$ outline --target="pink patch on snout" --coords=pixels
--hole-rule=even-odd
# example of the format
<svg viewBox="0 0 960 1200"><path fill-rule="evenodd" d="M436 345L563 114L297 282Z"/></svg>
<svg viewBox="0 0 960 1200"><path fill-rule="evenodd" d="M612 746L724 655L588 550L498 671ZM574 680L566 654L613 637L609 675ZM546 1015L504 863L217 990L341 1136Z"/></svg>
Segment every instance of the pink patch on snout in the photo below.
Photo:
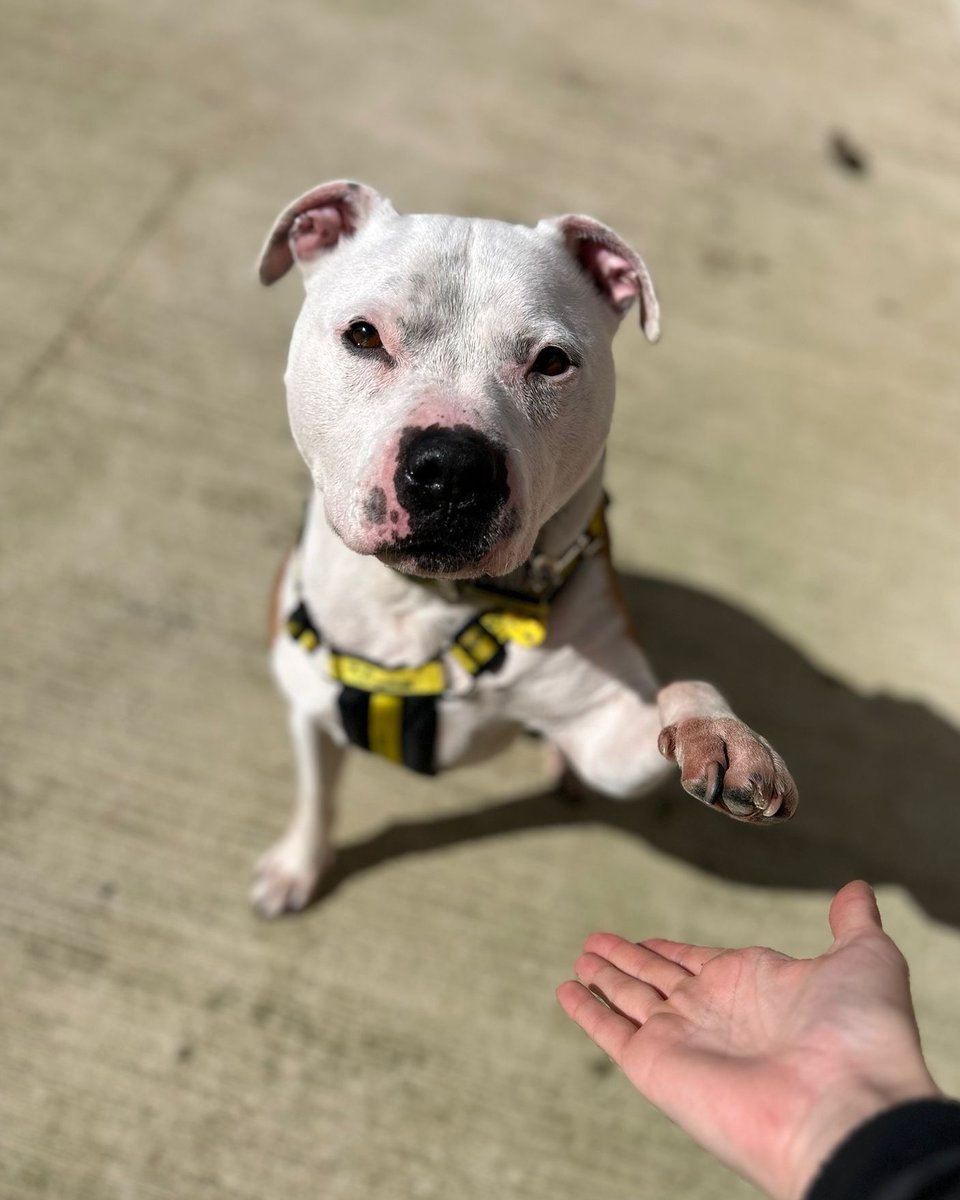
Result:
<svg viewBox="0 0 960 1200"><path fill-rule="evenodd" d="M353 548L362 553L374 553L388 548L411 533L410 515L398 499L395 480L402 441L414 430L425 430L432 427L447 429L467 427L489 436L476 419L459 408L438 400L426 400L414 409L402 426L391 435L373 473L364 482L360 495L362 535ZM514 495L511 486L512 471L508 456L507 469L509 494Z"/></svg>
<svg viewBox="0 0 960 1200"><path fill-rule="evenodd" d="M397 431L390 437L372 473L362 483L358 499L361 513L361 532L359 541L351 547L361 553L373 553L382 548L410 534L410 516L397 498L395 482L398 455L402 431Z"/></svg>
<svg viewBox="0 0 960 1200"><path fill-rule="evenodd" d="M401 443L411 430L428 428L435 426L451 429L455 426L467 427L483 433L475 418L471 418L461 411L441 402L427 401L415 409L403 426L392 434L386 445L374 478L368 482L368 491L378 490L383 493L385 508L382 519L371 522L385 532L384 541L393 541L410 533L410 517L397 498L395 480ZM376 497L365 516L379 516L379 501Z"/></svg>

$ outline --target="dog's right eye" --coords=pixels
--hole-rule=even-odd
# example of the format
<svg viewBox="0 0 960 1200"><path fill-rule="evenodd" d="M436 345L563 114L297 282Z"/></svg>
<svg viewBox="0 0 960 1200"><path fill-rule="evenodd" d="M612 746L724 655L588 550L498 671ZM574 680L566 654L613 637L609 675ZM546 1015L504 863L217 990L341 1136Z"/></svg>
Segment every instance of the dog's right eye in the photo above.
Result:
<svg viewBox="0 0 960 1200"><path fill-rule="evenodd" d="M347 340L357 347L364 350L374 350L382 348L382 342L378 331L371 323L364 321L356 321L349 326L344 335Z"/></svg>
<svg viewBox="0 0 960 1200"><path fill-rule="evenodd" d="M560 348L552 345L542 349L530 369L532 373L553 377L565 374L572 365L571 358Z"/></svg>

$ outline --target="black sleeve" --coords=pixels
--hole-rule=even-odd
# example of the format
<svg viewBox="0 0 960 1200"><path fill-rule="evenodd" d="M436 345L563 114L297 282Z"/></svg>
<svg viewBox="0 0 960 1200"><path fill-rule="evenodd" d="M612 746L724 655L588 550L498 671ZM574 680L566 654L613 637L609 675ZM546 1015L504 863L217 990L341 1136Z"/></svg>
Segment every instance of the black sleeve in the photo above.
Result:
<svg viewBox="0 0 960 1200"><path fill-rule="evenodd" d="M876 1116L855 1130L840 1145L824 1165L813 1183L806 1200L960 1200L960 1103L943 1100L922 1100L900 1105Z"/></svg>

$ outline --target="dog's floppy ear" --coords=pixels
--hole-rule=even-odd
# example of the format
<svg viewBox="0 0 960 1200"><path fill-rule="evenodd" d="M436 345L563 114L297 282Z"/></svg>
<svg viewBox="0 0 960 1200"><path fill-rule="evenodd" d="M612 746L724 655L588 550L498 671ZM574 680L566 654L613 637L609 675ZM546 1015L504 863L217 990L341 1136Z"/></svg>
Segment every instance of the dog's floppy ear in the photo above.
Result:
<svg viewBox="0 0 960 1200"><path fill-rule="evenodd" d="M591 279L605 301L619 316L627 311L635 298L639 298L641 327L649 342L656 342L660 335L659 306L650 275L642 258L611 228L587 216L575 213L540 221L540 226L554 230L560 234L572 256Z"/></svg>
<svg viewBox="0 0 960 1200"><path fill-rule="evenodd" d="M339 180L319 185L292 202L277 218L265 242L259 261L259 279L265 285L272 284L287 273L295 261L306 274L312 262L339 242L341 238L352 236L363 226L375 211L393 211L392 206L372 188L354 181Z"/></svg>

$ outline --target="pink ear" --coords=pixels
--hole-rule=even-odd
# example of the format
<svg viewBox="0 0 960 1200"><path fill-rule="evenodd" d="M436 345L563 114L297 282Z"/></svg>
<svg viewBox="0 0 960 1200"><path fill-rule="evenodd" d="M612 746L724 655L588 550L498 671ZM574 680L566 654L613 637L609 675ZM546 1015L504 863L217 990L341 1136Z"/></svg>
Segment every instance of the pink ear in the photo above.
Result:
<svg viewBox="0 0 960 1200"><path fill-rule="evenodd" d="M268 236L259 260L259 278L267 286L284 276L295 261L303 268L324 252L334 247L342 237L351 236L366 222L375 209L391 207L377 192L363 184L342 180L323 184L300 196L279 215Z"/></svg>
<svg viewBox="0 0 960 1200"><path fill-rule="evenodd" d="M609 227L587 216L569 214L543 222L561 233L569 251L589 276L606 302L619 314L625 313L636 297L640 299L640 325L649 341L656 342L660 335L659 306L650 275L642 258Z"/></svg>

